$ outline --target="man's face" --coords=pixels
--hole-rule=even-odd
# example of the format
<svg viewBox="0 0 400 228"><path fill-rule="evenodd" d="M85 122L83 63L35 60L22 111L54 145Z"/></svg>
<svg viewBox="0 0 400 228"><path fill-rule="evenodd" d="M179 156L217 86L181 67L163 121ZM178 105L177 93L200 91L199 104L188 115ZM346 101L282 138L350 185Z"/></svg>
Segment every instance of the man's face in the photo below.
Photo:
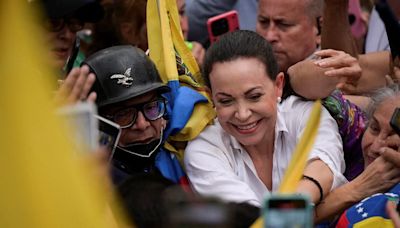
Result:
<svg viewBox="0 0 400 228"><path fill-rule="evenodd" d="M285 71L292 65L310 56L316 49L320 42L320 38L316 26L316 22L317 18L313 19L306 14L306 0L259 0L258 13L256 31L271 43L274 51L274 54L277 59L280 70Z"/></svg>
<svg viewBox="0 0 400 228"><path fill-rule="evenodd" d="M162 117L155 120L148 120L144 115L142 110L140 110L137 115L136 120L131 126L126 128L122 128L120 139L118 145L123 147L130 144L137 143L145 144L150 142L161 137L161 132L165 126L166 122ZM123 102L116 105L111 106L100 115L107 116L114 116L122 110L125 110L130 107L134 107L139 104L149 103L156 100L160 96L155 92L150 92L145 94L138 97L133 98Z"/></svg>
<svg viewBox="0 0 400 228"><path fill-rule="evenodd" d="M76 32L74 28L78 24L83 26L83 22L80 22L76 19L72 19L67 21L66 23L64 19L60 19L56 20L49 20L45 22L47 24L45 25L47 32L47 42L51 45L50 56L51 61L52 59L53 66L57 69L62 69L66 63L69 57L72 53L74 43L76 36ZM75 26L69 26L69 22L75 24Z"/></svg>

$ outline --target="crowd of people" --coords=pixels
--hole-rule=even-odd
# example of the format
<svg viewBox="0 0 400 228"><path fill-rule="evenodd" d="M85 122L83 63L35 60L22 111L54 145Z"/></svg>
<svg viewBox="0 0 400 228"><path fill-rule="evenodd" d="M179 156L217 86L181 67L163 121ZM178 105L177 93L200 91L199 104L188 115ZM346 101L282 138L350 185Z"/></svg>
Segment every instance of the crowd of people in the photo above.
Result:
<svg viewBox="0 0 400 228"><path fill-rule="evenodd" d="M209 93L216 115L193 141L182 142L183 158L180 162L172 162L176 155L165 143L170 134L171 119L192 113L172 112L171 88L163 82L157 66L148 56L149 46L147 37L146 0L33 0L29 4L41 7L45 15L39 22L47 34L52 65L60 73L53 80L61 82L54 97L60 106L85 101L95 103L101 116L118 124L122 131L110 164L109 177L133 223L139 227L182 226L190 225L248 227L261 215L261 210L266 195L277 191L307 122L315 100L321 99L323 106L316 138L296 192L309 196L314 208L314 225L344 227L378 215L391 221L392 226L400 227L400 218L396 210L400 192L400 137L393 127L393 114L400 105L400 75L399 40L393 38L400 34L400 3L396 0L335 1L327 0L283 0L227 1L175 0L180 19L181 34L201 70L204 90ZM216 42L210 45L206 29L206 20L210 17L234 9L238 10L241 29L224 35ZM214 221L207 215L209 208L194 216L187 205L200 203L219 209L225 216ZM365 31L361 35L349 18L349 1L352 9L358 5ZM178 205L187 207L186 220L173 217ZM178 181L167 174L166 166L183 174ZM364 205L359 219L349 216L359 211L360 204ZM373 30L383 30L386 40L379 34ZM388 45L371 44L375 40Z"/></svg>

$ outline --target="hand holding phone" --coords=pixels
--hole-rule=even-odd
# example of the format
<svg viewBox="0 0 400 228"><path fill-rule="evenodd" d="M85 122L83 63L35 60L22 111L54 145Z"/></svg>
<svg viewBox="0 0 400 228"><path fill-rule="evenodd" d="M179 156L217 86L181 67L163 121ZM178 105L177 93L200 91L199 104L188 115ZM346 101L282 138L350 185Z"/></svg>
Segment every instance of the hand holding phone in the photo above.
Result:
<svg viewBox="0 0 400 228"><path fill-rule="evenodd" d="M239 30L239 24L237 11L233 10L210 18L209 18L207 22L207 28L209 36L210 42L211 43L212 43L218 40L220 36L228 32Z"/></svg>

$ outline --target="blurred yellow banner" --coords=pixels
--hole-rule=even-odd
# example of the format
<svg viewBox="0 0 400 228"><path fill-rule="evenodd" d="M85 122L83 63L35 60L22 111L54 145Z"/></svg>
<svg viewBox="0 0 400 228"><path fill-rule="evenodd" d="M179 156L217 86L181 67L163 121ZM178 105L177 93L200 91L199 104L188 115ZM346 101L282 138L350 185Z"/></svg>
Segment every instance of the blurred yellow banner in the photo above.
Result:
<svg viewBox="0 0 400 228"><path fill-rule="evenodd" d="M288 168L287 168L282 182L278 191L278 193L287 194L294 193L298 186L299 182L302 177L307 161L310 151L315 141L319 126L322 105L320 100L317 100L314 105L311 112L309 119L302 135L296 147ZM251 227L254 228L263 228L264 226L262 217L261 217L255 221Z"/></svg>
<svg viewBox="0 0 400 228"><path fill-rule="evenodd" d="M58 78L48 68L48 52L49 46L45 46L44 31L39 30L38 19L34 16L33 5L27 1L11 0L2 0L0 4L0 73L2 81L0 85L0 144L1 148L0 163L1 186L0 191L0 227L38 227L42 228L67 227L115 227L116 224L106 196L105 187L96 177L96 166L92 163L85 162L73 148L62 125L55 115L52 97L54 89L52 85Z"/></svg>

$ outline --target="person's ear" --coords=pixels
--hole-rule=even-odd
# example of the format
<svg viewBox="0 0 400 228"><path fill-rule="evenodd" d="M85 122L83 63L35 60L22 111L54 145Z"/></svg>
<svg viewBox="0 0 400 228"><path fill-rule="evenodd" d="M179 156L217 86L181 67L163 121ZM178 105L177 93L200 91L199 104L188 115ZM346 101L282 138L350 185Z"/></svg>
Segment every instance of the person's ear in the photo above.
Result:
<svg viewBox="0 0 400 228"><path fill-rule="evenodd" d="M163 130L167 129L166 128L167 122L163 117L162 119L161 122L162 120L161 125Z"/></svg>
<svg viewBox="0 0 400 228"><path fill-rule="evenodd" d="M277 97L281 97L283 93L283 89L285 82L284 74L283 72L279 72L275 80L275 92ZM288 80L290 79L285 79Z"/></svg>

